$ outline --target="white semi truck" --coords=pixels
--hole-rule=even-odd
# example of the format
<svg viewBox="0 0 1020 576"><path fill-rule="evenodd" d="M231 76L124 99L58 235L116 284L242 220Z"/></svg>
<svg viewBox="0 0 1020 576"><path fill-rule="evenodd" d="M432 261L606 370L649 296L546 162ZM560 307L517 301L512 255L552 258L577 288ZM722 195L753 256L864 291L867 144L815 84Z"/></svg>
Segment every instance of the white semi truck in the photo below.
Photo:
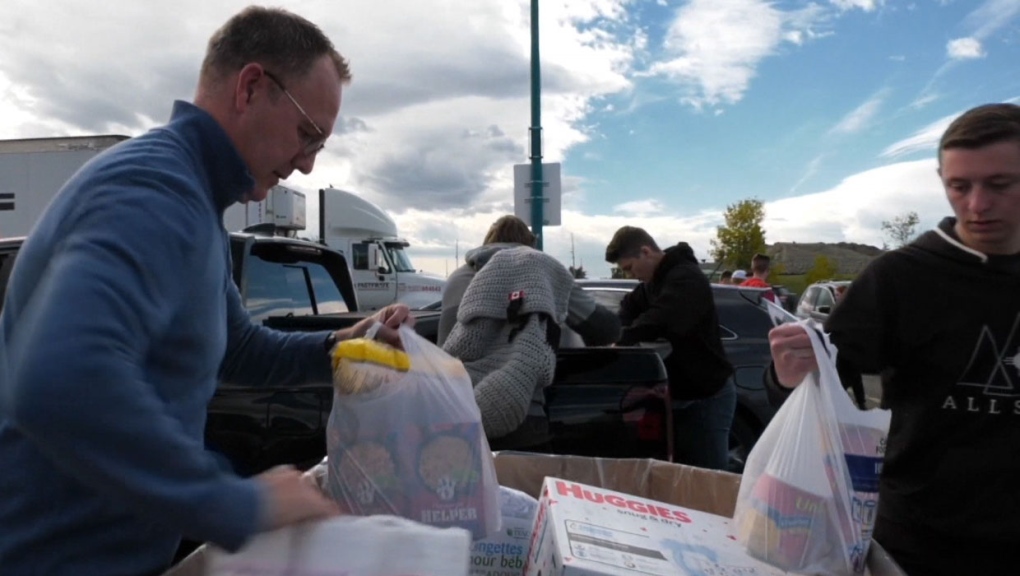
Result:
<svg viewBox="0 0 1020 576"><path fill-rule="evenodd" d="M404 250L410 244L398 236L395 222L379 207L349 192L330 188L319 191L320 203L319 239L330 247L343 252L349 262L361 310L374 310L397 301L417 309L440 300L445 280L416 271ZM120 135L93 136L0 140L0 238L26 236L51 200L67 180L84 164L99 153L129 137ZM306 229L305 194L277 185L264 202L232 205L225 215L224 222L228 231L239 231L258 225L269 233L293 236Z"/></svg>
<svg viewBox="0 0 1020 576"><path fill-rule="evenodd" d="M414 309L438 302L446 280L416 270L405 251L410 243L399 236L394 220L378 206L350 192L333 188L319 189L319 206L318 239L329 247L344 253L349 263L361 310L375 310L391 303L404 303ZM263 202L234 205L225 214L225 224L230 231L239 231L257 226L292 237L306 228L306 199L303 193L283 186L275 186Z"/></svg>
<svg viewBox="0 0 1020 576"><path fill-rule="evenodd" d="M26 236L51 200L67 180L86 162L104 150L129 137L120 135L91 136L0 140L0 238Z"/></svg>

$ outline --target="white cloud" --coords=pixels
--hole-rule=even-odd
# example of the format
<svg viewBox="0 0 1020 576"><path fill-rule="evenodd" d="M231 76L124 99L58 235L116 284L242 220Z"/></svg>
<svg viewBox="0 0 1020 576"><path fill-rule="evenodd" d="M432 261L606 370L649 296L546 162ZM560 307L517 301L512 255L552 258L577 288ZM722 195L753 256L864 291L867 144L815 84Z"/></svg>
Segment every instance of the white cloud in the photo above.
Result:
<svg viewBox="0 0 1020 576"><path fill-rule="evenodd" d="M650 68L650 73L667 77L686 89L685 100L695 106L737 102L746 90L760 60L771 54L781 40L782 20L780 12L767 2L754 0L693 0L677 11L676 16L669 28L663 47L672 59L656 63Z"/></svg>
<svg viewBox="0 0 1020 576"><path fill-rule="evenodd" d="M987 0L964 18L964 26L968 29L974 30L972 36L980 41L984 40L1006 25L1020 13L1020 3L1016 0Z"/></svg>
<svg viewBox="0 0 1020 576"><path fill-rule="evenodd" d="M912 109L920 109L939 99L940 96L936 93L928 91L919 96L908 105Z"/></svg>
<svg viewBox="0 0 1020 576"><path fill-rule="evenodd" d="M873 11L884 4L884 0L830 0L830 3L839 9L844 11L857 8L867 12Z"/></svg>
<svg viewBox="0 0 1020 576"><path fill-rule="evenodd" d="M662 202L656 199L645 199L627 202L613 207L613 212L628 216L645 216L665 213L665 207Z"/></svg>
<svg viewBox="0 0 1020 576"><path fill-rule="evenodd" d="M868 99L846 115L830 130L830 133L837 134L849 134L856 133L870 126L871 122L880 109L882 104L886 97L887 91L883 90Z"/></svg>
<svg viewBox="0 0 1020 576"><path fill-rule="evenodd" d="M953 120L960 114L956 113L944 117L922 128L909 137L892 144L883 150L880 157L889 158L894 158L922 151L935 151L942 135Z"/></svg>
<svg viewBox="0 0 1020 576"><path fill-rule="evenodd" d="M647 74L668 79L681 89L681 100L696 108L733 104L742 99L762 60L777 53L780 45L784 42L799 46L810 40L828 36L829 32L819 32L814 28L829 17L819 5L812 3L801 9L784 12L767 0L692 0L678 9L663 42L664 57L650 66Z"/></svg>
<svg viewBox="0 0 1020 576"><path fill-rule="evenodd" d="M853 175L845 179L832 189L817 193L766 203L766 218L763 224L769 242L784 241L810 242L815 241L839 242L844 241L882 245L881 222L911 210L918 212L922 223L931 226L950 211L936 173L937 163L933 158L917 161L892 164Z"/></svg>
<svg viewBox="0 0 1020 576"><path fill-rule="evenodd" d="M948 58L955 60L974 59L983 57L985 54L981 42L974 37L963 38L955 39L948 42L946 48Z"/></svg>
<svg viewBox="0 0 1020 576"><path fill-rule="evenodd" d="M881 246L884 240L880 223L910 211L917 211L922 227L931 227L943 217L951 214L936 173L936 160L926 159L920 161L896 163L852 175L829 190L767 202L763 224L768 242L855 242ZM564 209L562 227L545 227L545 251L569 265L573 240L574 260L584 264L591 277L608 277L610 267L603 259L606 244L618 228L625 225L643 226L664 247L680 241L689 242L699 259L710 259L710 242L716 235L716 227L723 223L723 207L687 215L671 214L664 210L644 215L610 215L592 216ZM417 266L441 275L454 269L454 230L459 238L461 258L467 249L478 245L492 221L502 214L497 212L476 213L459 217L454 228L441 214L414 212L397 216L398 226L413 241L411 252ZM446 240L438 240L437 234L450 235Z"/></svg>

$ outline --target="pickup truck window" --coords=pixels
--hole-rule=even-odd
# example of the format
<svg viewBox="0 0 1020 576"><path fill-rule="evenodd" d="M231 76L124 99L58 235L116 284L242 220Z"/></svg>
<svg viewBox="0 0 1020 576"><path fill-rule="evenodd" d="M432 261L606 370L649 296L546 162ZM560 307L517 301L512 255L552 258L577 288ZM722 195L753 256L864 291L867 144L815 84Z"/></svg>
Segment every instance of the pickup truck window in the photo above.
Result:
<svg viewBox="0 0 1020 576"><path fill-rule="evenodd" d="M246 289L246 306L253 321L257 323L274 316L303 316L347 312L348 307L335 282L323 265L310 261L288 262L274 262L252 254L247 261Z"/></svg>

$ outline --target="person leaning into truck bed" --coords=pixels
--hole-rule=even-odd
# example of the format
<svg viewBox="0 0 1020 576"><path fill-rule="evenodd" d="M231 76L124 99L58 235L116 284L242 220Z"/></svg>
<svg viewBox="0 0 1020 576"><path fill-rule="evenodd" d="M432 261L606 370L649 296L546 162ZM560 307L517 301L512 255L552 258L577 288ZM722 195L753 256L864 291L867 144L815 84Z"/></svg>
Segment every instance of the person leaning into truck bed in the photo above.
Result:
<svg viewBox="0 0 1020 576"><path fill-rule="evenodd" d="M520 245L498 251L474 277L465 292L458 311L457 322L443 346L445 351L462 361L472 380L475 399L481 412L483 428L493 450L512 449L538 450L550 440L548 416L545 406L545 388L553 383L562 326L566 323L572 292L576 284L573 277L561 263L551 256L528 246ZM620 324L611 314L609 324L617 330L606 340L615 339Z"/></svg>
<svg viewBox="0 0 1020 576"><path fill-rule="evenodd" d="M220 379L243 384L330 382L331 372L327 352L332 340L363 335L373 318L336 333L281 333L251 324L232 281L228 237L222 223L224 210L233 203L265 199L269 188L296 170L309 173L338 115L342 86L351 78L347 63L317 26L287 11L249 7L231 18L209 41L194 103L175 102L170 123L111 148L84 165L54 198L19 252L0 316L0 563L3 574L158 574L168 567L182 536L236 550L256 532L337 513L335 505L292 469L278 468L246 480L221 469L202 443L207 405ZM395 327L408 318L407 307L393 306L374 315L388 325L384 336L396 343Z"/></svg>
<svg viewBox="0 0 1020 576"><path fill-rule="evenodd" d="M466 254L465 263L453 272L447 280L442 299L442 310L439 325L437 343L442 347L457 321L459 307L467 287L480 269L500 250L521 246L534 247L535 238L524 221L514 215L505 215L496 220L490 227L480 247L471 250ZM600 305L578 285L574 284L570 291L568 314L565 321L566 325L580 336L586 346L611 345L618 337L621 325L613 312Z"/></svg>
<svg viewBox="0 0 1020 576"><path fill-rule="evenodd" d="M451 275L444 293L439 342L445 351L462 360L472 379L475 397L481 411L483 427L493 449L535 448L549 440L548 419L544 406L544 388L552 382L562 326L570 328L590 346L612 344L619 336L621 326L617 317L580 288L561 262L534 248L535 238L521 218L506 214L491 225L482 247L467 253L467 263Z"/></svg>
<svg viewBox="0 0 1020 576"><path fill-rule="evenodd" d="M736 388L730 377L733 371L722 346L717 313L710 283L701 270L690 246L685 241L662 251L648 232L638 227L625 226L616 231L606 250L606 261L617 266L629 276L640 281L639 285L621 301L619 313L624 327L619 345L631 345L663 339L669 342L671 350L664 360L673 401L675 450L678 462L711 469L725 469L728 464L729 435L736 407Z"/></svg>

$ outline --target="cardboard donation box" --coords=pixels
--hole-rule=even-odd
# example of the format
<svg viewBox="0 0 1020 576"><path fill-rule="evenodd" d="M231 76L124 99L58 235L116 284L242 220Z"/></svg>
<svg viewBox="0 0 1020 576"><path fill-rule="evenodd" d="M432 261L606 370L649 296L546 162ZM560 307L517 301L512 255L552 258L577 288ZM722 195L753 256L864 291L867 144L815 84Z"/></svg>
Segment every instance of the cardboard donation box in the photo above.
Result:
<svg viewBox="0 0 1020 576"><path fill-rule="evenodd" d="M421 549L433 560L449 563L443 576L466 574L470 563L472 576L523 576L526 563L530 574L546 576L645 574L740 576L783 574L779 570L750 557L731 536L733 531L731 523L741 476L654 460L613 459L503 452L496 455L494 462L498 484L542 500L545 485L549 493L535 515L534 530L507 525L511 530L504 540L466 541L468 532L457 529L466 539L456 545L456 559L435 547ZM349 545L337 536L332 556L335 566L308 573L317 576L375 574L371 572L339 571L345 559L369 560L371 546ZM277 574L281 572L210 572L210 547L204 546L165 576L189 576ZM873 576L905 576L877 541L871 543L866 570ZM248 547L257 546L269 558L280 558L285 552L269 550L257 537ZM388 539L378 539L379 545L398 550L404 555L405 549ZM391 574L434 574L419 569ZM291 546L287 553L291 557L301 551ZM532 511L521 506L522 519ZM558 561L547 555L559 551ZM282 572L297 576L306 572ZM422 525L425 530L441 530Z"/></svg>
<svg viewBox="0 0 1020 576"><path fill-rule="evenodd" d="M602 504L571 502L565 512L558 513L562 521L557 525L541 517L546 506L540 506L536 525L540 528L532 535L531 552L547 534L541 532L543 524L560 532L559 542L568 545L580 545L592 562L590 566L599 565L602 572L582 571L580 563L573 561L570 570L542 572L542 576L604 574L640 574L642 569L628 567L623 556L627 554L633 564L648 558L635 553L652 548L644 537L653 531L667 539L679 541L679 545L665 545L658 551L662 556L673 559L678 551L683 558L668 570L661 572L646 570L650 574L698 574L731 575L784 574L778 570L751 558L745 552L726 569L720 561L715 570L709 568L715 559L725 560L727 550L740 550L739 544L727 537L732 530L722 537L724 541L711 551L704 545L706 537L732 518L742 477L733 473L713 471L655 460L613 459L514 453L499 453L495 460L497 476L500 484L542 498L546 478L557 479L572 485L583 484L585 489L599 488L618 493L611 503L604 500L610 493L602 490ZM873 576L906 576L877 542L872 542L867 561L867 571ZM591 526L582 526L577 514L589 510L595 512L587 517L594 519L607 510L612 513L609 531L599 531L598 521L585 521ZM624 562L622 567L593 562L596 554ZM637 536L616 532L632 532L640 516L645 526L638 526ZM560 497L551 509L562 506L571 497ZM673 513L683 514L693 522L685 522ZM666 504L664 514L656 509L659 504ZM700 512L718 516L706 520ZM685 544L682 534L688 534L695 528ZM748 566L746 570L737 570L734 566ZM615 539L618 544L614 547L608 543ZM622 550L627 545L633 554ZM648 501L653 501L651 510Z"/></svg>
<svg viewBox="0 0 1020 576"><path fill-rule="evenodd" d="M610 490L550 477L545 482L527 564L526 575L624 576L636 572L657 575L739 574L744 575L781 576L784 572L748 556L745 549L735 541L729 519Z"/></svg>

